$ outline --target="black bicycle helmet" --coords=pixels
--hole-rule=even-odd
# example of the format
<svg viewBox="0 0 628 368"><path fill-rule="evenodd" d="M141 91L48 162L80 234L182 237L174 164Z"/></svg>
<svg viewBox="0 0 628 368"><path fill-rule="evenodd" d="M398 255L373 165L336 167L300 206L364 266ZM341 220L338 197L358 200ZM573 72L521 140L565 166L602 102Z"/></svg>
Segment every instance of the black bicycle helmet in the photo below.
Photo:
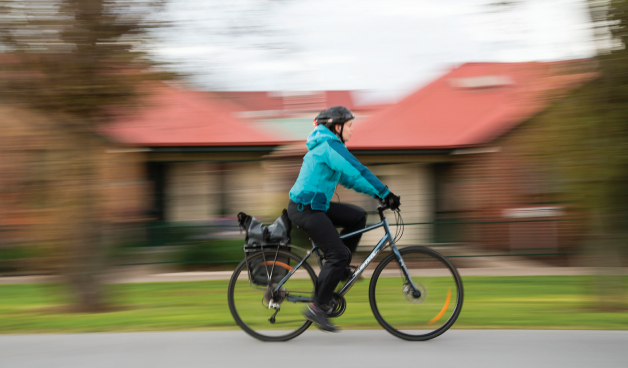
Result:
<svg viewBox="0 0 628 368"><path fill-rule="evenodd" d="M344 143L342 136L344 128L344 123L351 120L355 118L355 115L347 108L343 106L335 106L327 109L319 113L314 120L317 125L323 125L333 132L336 133L333 128L334 125L341 124L341 130L338 135L341 141Z"/></svg>

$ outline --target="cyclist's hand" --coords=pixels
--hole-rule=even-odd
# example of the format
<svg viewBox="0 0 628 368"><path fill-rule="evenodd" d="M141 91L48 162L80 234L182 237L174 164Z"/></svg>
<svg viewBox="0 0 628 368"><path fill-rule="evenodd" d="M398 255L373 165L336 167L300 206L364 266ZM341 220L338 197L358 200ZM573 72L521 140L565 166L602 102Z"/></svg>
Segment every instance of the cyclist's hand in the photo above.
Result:
<svg viewBox="0 0 628 368"><path fill-rule="evenodd" d="M392 210L397 210L401 204L400 200L400 196L395 196L392 192L388 192L390 193L384 198L384 201L388 207Z"/></svg>

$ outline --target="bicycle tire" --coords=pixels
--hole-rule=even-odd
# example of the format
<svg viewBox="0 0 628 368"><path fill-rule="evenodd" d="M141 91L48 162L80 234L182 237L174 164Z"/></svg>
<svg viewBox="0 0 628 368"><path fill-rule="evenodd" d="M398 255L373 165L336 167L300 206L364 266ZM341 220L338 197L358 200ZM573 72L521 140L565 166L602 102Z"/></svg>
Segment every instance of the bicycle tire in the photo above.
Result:
<svg viewBox="0 0 628 368"><path fill-rule="evenodd" d="M228 300L230 312L239 327L252 337L264 341L288 341L300 335L312 324L300 314L301 307L305 303L293 303L284 299L276 319L286 318L286 307L290 306L288 326L272 324L267 319L275 310L264 306L260 301L264 296L264 288L253 286L248 276L247 266L257 263L266 264L270 273L276 255L287 257L297 265L302 258L292 252L269 250L250 255L237 266L233 273L228 286ZM318 278L310 265L305 261L293 276L285 282L286 291L290 292L292 286L308 290L299 290L298 294L312 296ZM286 267L286 263L277 261L276 266ZM251 313L253 316L245 316L244 313ZM271 330L264 330L265 326ZM305 280L310 280L311 284Z"/></svg>
<svg viewBox="0 0 628 368"><path fill-rule="evenodd" d="M406 285L407 281L393 252L385 257L374 270L369 287L369 299L372 311L379 324L391 334L402 339L412 341L425 341L439 336L445 332L454 324L462 309L464 294L462 280L455 266L441 254L431 249L421 246L410 246L399 250L414 283L422 292L418 299Z"/></svg>

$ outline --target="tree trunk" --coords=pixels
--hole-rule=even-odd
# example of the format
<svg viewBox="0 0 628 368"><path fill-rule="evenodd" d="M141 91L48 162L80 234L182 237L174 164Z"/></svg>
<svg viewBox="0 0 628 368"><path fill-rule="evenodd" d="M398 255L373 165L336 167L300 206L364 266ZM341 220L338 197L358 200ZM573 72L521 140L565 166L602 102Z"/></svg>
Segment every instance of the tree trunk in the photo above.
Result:
<svg viewBox="0 0 628 368"><path fill-rule="evenodd" d="M93 139L83 134L78 134L73 137L74 143L69 147L76 147L74 151L66 150L64 154L66 158L58 163L64 166L58 171L57 186L58 205L56 206L59 233L57 239L63 258L62 273L69 286L72 300L72 310L78 312L99 312L105 310L105 296L103 290L103 274L105 266L105 257L104 246L102 237L103 231L102 217L100 211L101 207L101 196L99 192L99 179L100 157Z"/></svg>
<svg viewBox="0 0 628 368"><path fill-rule="evenodd" d="M590 227L591 231L588 242L588 260L595 270L590 283L591 293L594 297L591 307L593 309L605 311L624 311L628 308L626 286L621 248L622 237L614 231L613 227L609 225L612 221L610 214L604 213L600 210L596 210L593 214Z"/></svg>

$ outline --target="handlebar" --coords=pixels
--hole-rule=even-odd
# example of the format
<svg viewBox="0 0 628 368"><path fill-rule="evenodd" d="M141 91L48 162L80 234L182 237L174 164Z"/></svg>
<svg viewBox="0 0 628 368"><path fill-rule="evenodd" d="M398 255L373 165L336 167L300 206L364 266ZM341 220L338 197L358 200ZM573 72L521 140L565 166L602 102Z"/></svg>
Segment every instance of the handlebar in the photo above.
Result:
<svg viewBox="0 0 628 368"><path fill-rule="evenodd" d="M390 209L390 207L386 202L386 201L382 199L378 199L380 203L380 205L377 209L378 212L381 220L383 221L385 218L383 211Z"/></svg>
<svg viewBox="0 0 628 368"><path fill-rule="evenodd" d="M382 222L385 218L384 211L388 209L389 209L389 207L387 203L384 200L380 199L379 198L380 205L377 209L380 219Z"/></svg>
<svg viewBox="0 0 628 368"><path fill-rule="evenodd" d="M394 237L393 242L400 240L403 235L404 229L404 225L403 220L399 211L399 207L395 210L396 229L397 229ZM380 217L380 221L384 222L385 218L384 211L391 208L384 200L380 199L380 205L377 209Z"/></svg>

